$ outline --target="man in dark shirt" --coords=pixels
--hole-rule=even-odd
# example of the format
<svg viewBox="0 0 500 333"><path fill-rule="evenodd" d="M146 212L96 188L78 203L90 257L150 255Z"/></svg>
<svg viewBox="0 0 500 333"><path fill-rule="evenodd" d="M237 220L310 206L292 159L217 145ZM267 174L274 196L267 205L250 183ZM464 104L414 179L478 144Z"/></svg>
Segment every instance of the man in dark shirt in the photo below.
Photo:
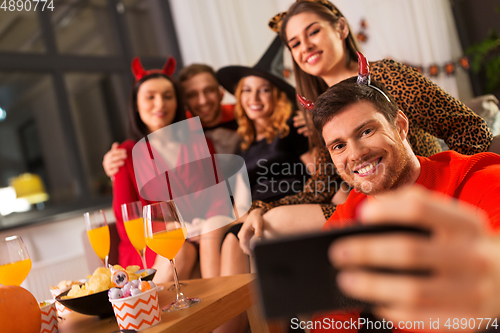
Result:
<svg viewBox="0 0 500 333"><path fill-rule="evenodd" d="M222 105L221 102L223 97L224 91L217 80L215 73L211 67L203 64L193 64L183 69L179 74L179 81L181 85L184 102L188 111L186 111L188 118L194 116L199 116L206 136L213 142L217 153L222 154L231 154L236 151L239 141L236 131L238 125L234 118L234 105Z"/></svg>

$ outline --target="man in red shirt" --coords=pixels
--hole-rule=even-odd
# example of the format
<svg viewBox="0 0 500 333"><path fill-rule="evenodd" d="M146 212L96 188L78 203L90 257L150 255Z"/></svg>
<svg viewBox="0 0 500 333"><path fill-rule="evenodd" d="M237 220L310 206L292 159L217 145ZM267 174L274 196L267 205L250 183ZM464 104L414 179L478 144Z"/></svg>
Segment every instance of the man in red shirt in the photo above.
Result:
<svg viewBox="0 0 500 333"><path fill-rule="evenodd" d="M399 320L424 320L426 331L431 330L430 319L441 319L439 329L446 329L446 318L470 319L476 316L494 318L500 314L500 303L497 296L500 291L500 241L493 234L500 224L500 156L492 153L482 153L471 156L466 156L450 151L437 154L429 158L415 156L406 138L408 133L408 120L382 85L375 82L358 84L354 77L331 87L316 101L313 112L313 123L320 134L342 179L354 188L344 204L337 206L336 211L326 223L324 229L337 228L356 220L368 224L394 223L419 225L432 231L430 239L410 235L360 236L347 238L333 245L329 254L333 264L343 270L338 279L339 285L347 294L376 303L374 311L380 319L393 320L395 329ZM426 278L403 274L397 275L366 270L367 266L400 269L429 269L434 273ZM360 313L352 312L326 316L332 318L358 318ZM354 332L358 329L348 329L344 331Z"/></svg>

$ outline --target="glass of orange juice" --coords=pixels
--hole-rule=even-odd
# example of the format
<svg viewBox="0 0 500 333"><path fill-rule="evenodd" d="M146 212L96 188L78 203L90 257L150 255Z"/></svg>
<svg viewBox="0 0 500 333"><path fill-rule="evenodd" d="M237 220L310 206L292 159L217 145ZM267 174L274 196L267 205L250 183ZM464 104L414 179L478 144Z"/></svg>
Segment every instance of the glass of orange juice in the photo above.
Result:
<svg viewBox="0 0 500 333"><path fill-rule="evenodd" d="M174 262L175 257L181 248L185 241L187 232L185 224L179 211L173 200L162 202L144 206L143 213L146 243L149 248L158 254L168 259L172 267L174 281L176 292L176 300L169 305L165 306L162 310L168 312L185 309L198 303L202 300L198 298L188 298L181 292Z"/></svg>
<svg viewBox="0 0 500 333"><path fill-rule="evenodd" d="M0 241L0 284L5 285L13 285L20 286L30 272L32 266L32 262L22 239L18 236L11 236L1 240Z"/></svg>
<svg viewBox="0 0 500 333"><path fill-rule="evenodd" d="M104 211L102 210L92 212L88 212L84 213L84 218L88 237L92 247L94 251L101 260L106 268L108 265L108 257L110 249L110 235L108 226Z"/></svg>
<svg viewBox="0 0 500 333"><path fill-rule="evenodd" d="M144 232L144 224L142 214L142 203L139 201L134 201L136 202L126 203L121 205L122 215L126 232L128 236L130 241L141 257L144 269L147 269L147 266L145 258L145 252L146 244Z"/></svg>

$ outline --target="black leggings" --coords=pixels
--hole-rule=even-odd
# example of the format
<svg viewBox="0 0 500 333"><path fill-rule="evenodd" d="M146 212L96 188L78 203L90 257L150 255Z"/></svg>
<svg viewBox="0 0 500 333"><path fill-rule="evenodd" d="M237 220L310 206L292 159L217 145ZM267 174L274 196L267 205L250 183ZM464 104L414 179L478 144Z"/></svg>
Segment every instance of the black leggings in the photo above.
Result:
<svg viewBox="0 0 500 333"><path fill-rule="evenodd" d="M225 234L223 239L225 239L227 235L231 233L235 235L235 236L239 241L238 235L239 231L240 231L243 224L244 223L239 223L230 227L230 228Z"/></svg>

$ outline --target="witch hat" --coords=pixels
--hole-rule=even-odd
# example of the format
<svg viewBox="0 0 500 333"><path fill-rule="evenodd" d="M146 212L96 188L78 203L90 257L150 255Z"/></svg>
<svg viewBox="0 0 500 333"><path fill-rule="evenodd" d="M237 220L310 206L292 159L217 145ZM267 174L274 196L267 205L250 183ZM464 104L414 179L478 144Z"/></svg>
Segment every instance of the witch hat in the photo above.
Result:
<svg viewBox="0 0 500 333"><path fill-rule="evenodd" d="M227 91L234 95L238 82L243 78L249 76L256 76L261 77L267 80L284 92L285 92L292 103L295 101L295 88L286 82L283 76L284 69L283 60L283 54L284 46L279 36L277 36L259 61L254 67L238 66L229 66L219 69L216 74L219 82Z"/></svg>

